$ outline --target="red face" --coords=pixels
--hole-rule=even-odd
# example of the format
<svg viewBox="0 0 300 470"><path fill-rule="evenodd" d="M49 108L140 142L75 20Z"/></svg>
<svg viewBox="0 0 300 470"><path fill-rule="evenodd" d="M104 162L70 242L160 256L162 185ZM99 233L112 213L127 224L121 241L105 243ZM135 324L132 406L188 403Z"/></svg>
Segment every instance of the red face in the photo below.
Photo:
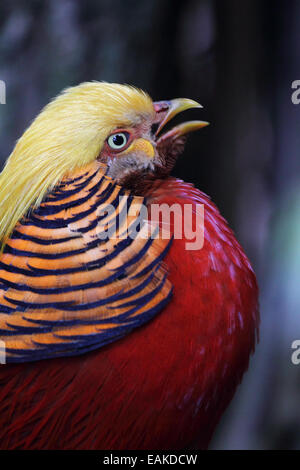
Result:
<svg viewBox="0 0 300 470"><path fill-rule="evenodd" d="M144 178L153 179L163 177L169 174L174 165L179 154L182 153L187 133L197 130L207 125L207 122L199 121L191 121L183 123L173 128L165 133L161 132L165 125L175 116L180 112L191 108L202 107L194 101L186 99L176 99L169 101L154 102L154 107L155 115L150 117L140 117L136 125L129 127L120 127L115 129L107 138L104 146L97 160L108 164L108 175L126 187L134 188L138 179L139 183Z"/></svg>

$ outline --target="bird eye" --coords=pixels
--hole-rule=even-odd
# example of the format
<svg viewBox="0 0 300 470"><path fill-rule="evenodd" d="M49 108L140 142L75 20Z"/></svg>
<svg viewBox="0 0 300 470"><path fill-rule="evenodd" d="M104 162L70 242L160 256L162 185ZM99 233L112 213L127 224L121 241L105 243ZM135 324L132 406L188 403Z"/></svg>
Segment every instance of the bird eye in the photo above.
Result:
<svg viewBox="0 0 300 470"><path fill-rule="evenodd" d="M120 133L117 133L110 135L107 141L109 146L113 149L116 150L120 150L125 147L128 142L129 138L129 133L122 132L118 132Z"/></svg>

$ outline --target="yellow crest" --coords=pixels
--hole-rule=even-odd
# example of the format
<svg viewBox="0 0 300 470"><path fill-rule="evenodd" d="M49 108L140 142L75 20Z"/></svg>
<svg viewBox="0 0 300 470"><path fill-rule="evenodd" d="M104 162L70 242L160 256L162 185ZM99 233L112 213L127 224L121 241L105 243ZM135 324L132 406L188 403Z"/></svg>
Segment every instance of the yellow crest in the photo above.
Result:
<svg viewBox="0 0 300 470"><path fill-rule="evenodd" d="M64 90L58 97L48 104L36 118L18 141L0 176L0 240L3 247L18 221L25 215L30 208L39 206L45 195L67 175L91 162L97 158L109 133L116 127L134 125L141 117L154 114L152 101L146 93L131 86L101 82L87 82L75 87Z"/></svg>

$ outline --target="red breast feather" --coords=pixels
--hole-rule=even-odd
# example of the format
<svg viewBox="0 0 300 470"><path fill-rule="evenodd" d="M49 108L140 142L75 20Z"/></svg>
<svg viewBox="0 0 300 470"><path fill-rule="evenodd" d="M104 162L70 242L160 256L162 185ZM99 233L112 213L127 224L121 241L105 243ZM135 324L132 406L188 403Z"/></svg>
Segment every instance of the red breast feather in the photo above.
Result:
<svg viewBox="0 0 300 470"><path fill-rule="evenodd" d="M208 197L189 185L173 178L156 184L150 195L149 203L153 202L205 204L205 239L203 248L198 251L185 251L185 240L175 240L165 261L174 287L174 297L163 312L146 325L117 342L81 357L65 358L0 367L0 414L1 418L0 437L1 448L74 449L170 449L205 448L222 413L228 404L248 365L249 357L254 348L259 320L257 302L257 288L255 276L245 255L228 226Z"/></svg>

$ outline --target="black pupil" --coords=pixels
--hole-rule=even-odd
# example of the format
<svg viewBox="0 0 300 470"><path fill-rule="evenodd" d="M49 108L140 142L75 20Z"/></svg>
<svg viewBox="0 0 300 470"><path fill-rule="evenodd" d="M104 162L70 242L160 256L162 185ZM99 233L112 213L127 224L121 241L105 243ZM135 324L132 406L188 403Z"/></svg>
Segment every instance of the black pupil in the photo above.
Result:
<svg viewBox="0 0 300 470"><path fill-rule="evenodd" d="M125 142L125 138L124 136L120 134L117 134L113 136L113 141L114 145L118 146L122 146Z"/></svg>

